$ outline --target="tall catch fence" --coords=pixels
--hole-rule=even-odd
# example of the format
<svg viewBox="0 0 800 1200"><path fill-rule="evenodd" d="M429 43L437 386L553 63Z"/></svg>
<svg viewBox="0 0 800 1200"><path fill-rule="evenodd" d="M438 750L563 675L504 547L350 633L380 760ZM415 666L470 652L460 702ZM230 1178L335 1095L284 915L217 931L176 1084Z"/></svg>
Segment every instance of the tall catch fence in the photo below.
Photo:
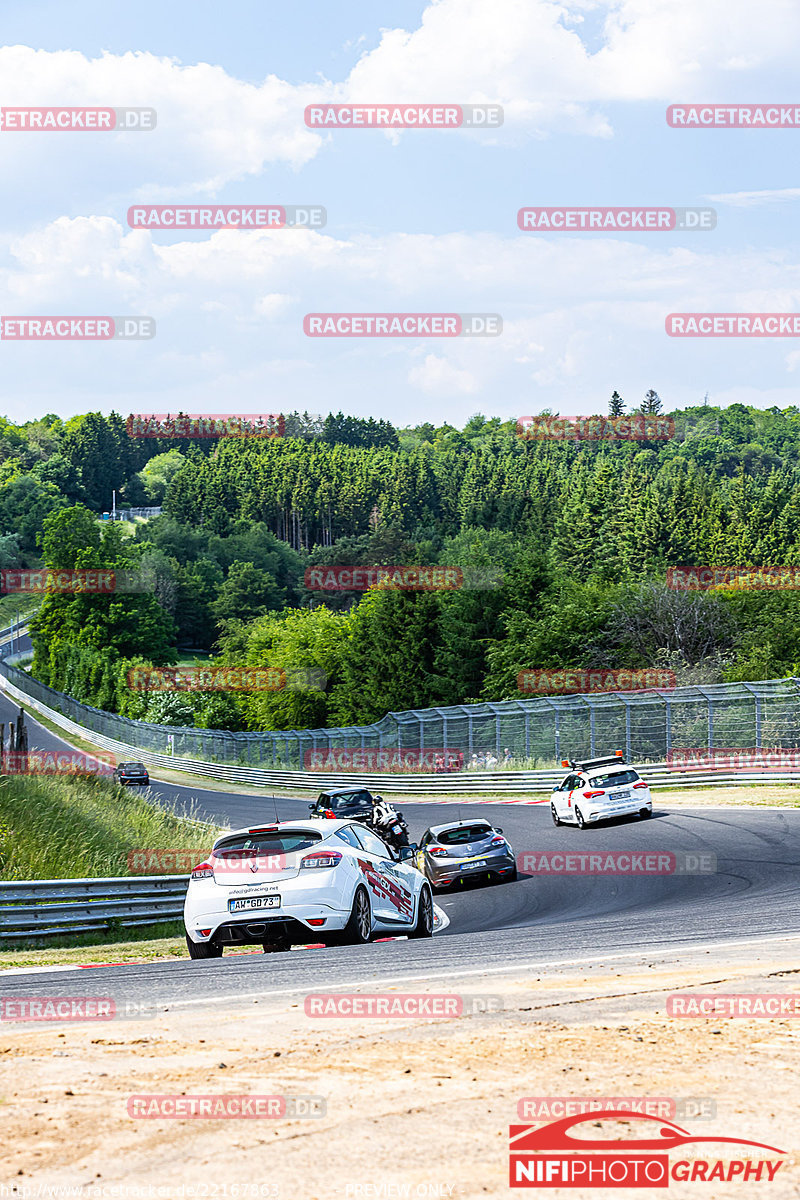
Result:
<svg viewBox="0 0 800 1200"><path fill-rule="evenodd" d="M312 753L325 758L328 752L340 750L403 751L448 750L462 752L464 769L475 767L474 756L497 759L497 764L555 764L563 757L588 757L619 749L636 761L664 762L676 750L691 748L800 748L800 678L645 691L544 697L390 713L375 724L338 728L242 733L149 724L92 708L48 687L21 670L7 647L0 647L0 673L20 691L89 730L147 752L224 764L294 770L309 769ZM391 754L380 763L374 755L362 762L362 767L392 770Z"/></svg>

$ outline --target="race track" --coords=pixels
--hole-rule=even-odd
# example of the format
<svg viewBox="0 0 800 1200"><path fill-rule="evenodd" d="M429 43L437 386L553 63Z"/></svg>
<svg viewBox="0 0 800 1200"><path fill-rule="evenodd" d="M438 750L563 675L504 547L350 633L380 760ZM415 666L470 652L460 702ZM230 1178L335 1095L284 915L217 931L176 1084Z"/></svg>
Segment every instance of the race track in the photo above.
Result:
<svg viewBox="0 0 800 1200"><path fill-rule="evenodd" d="M407 803L403 805L414 841L428 825L446 818L481 814L502 827L517 853L536 851L690 851L717 855L717 870L714 874L658 877L521 876L515 883L485 886L476 883L460 891L436 895L436 900L451 924L429 942L394 941L361 947L299 951L281 955L233 954L206 962L181 961L100 967L90 972L95 990L121 999L178 1006L232 1002L277 992L304 991L389 979L448 977L529 964L536 974L558 964L613 960L626 955L639 957L684 945L763 939L797 931L800 912L800 810L707 807L669 812L660 808L656 794L653 820L623 821L584 831L552 825L547 805ZM311 795L287 800L238 795L154 782L153 793L178 812L194 802L199 816L236 827L273 817L303 817ZM72 995L86 993L86 970L4 975L4 995ZM29 718L31 748L55 748L60 741ZM0 720L13 719L12 705L0 696Z"/></svg>

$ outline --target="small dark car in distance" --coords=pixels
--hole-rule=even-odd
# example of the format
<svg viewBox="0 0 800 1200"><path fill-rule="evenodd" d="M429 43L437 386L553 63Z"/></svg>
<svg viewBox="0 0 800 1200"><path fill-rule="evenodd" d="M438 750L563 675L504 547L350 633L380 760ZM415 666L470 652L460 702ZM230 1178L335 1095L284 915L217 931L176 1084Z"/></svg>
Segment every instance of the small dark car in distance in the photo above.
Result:
<svg viewBox="0 0 800 1200"><path fill-rule="evenodd" d="M372 818L375 803L375 799L369 791L358 786L352 786L320 793L316 801L308 806L313 817L342 819L363 821Z"/></svg>
<svg viewBox="0 0 800 1200"><path fill-rule="evenodd" d="M510 881L516 879L517 871L513 850L499 827L493 827L487 820L474 819L451 822L431 827L423 834L418 847L416 865L426 876L433 887L441 889L471 877L483 877L489 880Z"/></svg>
<svg viewBox="0 0 800 1200"><path fill-rule="evenodd" d="M117 765L114 772L114 781L122 785L131 786L149 786L149 775L145 766L140 762L124 762Z"/></svg>

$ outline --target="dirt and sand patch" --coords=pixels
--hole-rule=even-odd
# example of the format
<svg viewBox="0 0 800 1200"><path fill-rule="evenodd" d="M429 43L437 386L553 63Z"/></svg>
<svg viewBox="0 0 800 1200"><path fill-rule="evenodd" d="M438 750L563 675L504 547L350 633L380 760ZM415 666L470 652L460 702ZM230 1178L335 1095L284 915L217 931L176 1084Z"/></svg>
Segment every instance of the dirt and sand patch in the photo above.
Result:
<svg viewBox="0 0 800 1200"><path fill-rule="evenodd" d="M390 997L418 991L481 998L465 1005L470 1014L443 1020L308 1017L301 993L214 1004L176 1004L147 1020L0 1027L0 1093L7 1165L0 1178L6 1186L83 1186L83 1197L157 1195L136 1189L163 1188L160 1196L273 1196L295 1200L508 1196L508 1125L519 1122L518 1104L523 1097L652 1097L679 1101L676 1120L696 1136L737 1136L794 1151L798 1081L798 1021L789 1019L676 1019L666 1016L666 997L675 991L792 993L797 990L799 937L752 945L622 957L617 961L519 971L368 989ZM259 1095L315 1098L324 1116L253 1119L137 1119L127 1113L130 1096L153 1095ZM773 1200L797 1195L800 1185L798 1158L790 1153L768 1190ZM734 1192L731 1184L670 1183L669 1196L728 1197ZM713 1145L689 1153L736 1158L737 1148ZM696 1120L679 1107L686 1100L704 1104ZM577 1192L547 1189L553 1197ZM87 992L101 988L87 977Z"/></svg>

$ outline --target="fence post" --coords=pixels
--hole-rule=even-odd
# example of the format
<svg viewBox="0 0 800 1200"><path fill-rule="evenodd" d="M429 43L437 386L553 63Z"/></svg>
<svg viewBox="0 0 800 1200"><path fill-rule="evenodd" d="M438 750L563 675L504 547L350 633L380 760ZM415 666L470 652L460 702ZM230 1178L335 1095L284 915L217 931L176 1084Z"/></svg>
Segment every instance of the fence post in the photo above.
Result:
<svg viewBox="0 0 800 1200"><path fill-rule="evenodd" d="M671 708L670 701L666 699L665 704L666 709L665 716L665 729L666 751L667 761L671 760L670 759L672 744L671 715Z"/></svg>
<svg viewBox="0 0 800 1200"><path fill-rule="evenodd" d="M626 741L626 761L630 761L632 757L631 722L631 702L629 698L624 698L625 710L625 721L626 731L625 735Z"/></svg>

